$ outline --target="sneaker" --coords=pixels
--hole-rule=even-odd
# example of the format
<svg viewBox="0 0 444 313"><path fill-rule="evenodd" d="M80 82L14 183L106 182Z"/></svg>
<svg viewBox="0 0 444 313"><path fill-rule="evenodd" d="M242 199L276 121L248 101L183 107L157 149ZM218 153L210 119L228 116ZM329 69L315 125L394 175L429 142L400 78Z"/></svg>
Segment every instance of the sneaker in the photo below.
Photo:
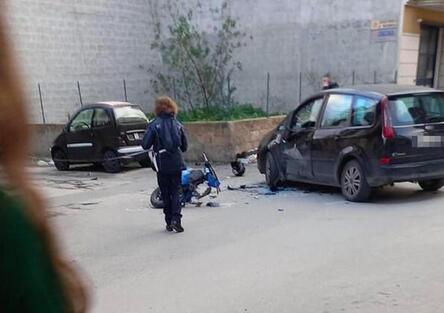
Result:
<svg viewBox="0 0 444 313"><path fill-rule="evenodd" d="M174 230L172 225L171 224L167 224L166 227L166 231L168 232L172 232Z"/></svg>
<svg viewBox="0 0 444 313"><path fill-rule="evenodd" d="M180 222L173 222L171 226L175 231L179 233L184 231L184 229L181 224Z"/></svg>

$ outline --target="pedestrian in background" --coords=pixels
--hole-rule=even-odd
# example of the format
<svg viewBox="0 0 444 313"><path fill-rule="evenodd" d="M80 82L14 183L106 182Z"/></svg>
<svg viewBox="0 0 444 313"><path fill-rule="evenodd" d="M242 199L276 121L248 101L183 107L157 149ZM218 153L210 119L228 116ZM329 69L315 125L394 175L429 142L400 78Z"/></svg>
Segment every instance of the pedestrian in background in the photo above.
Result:
<svg viewBox="0 0 444 313"><path fill-rule="evenodd" d="M143 141L143 148L147 150L153 147L155 155L157 178L162 198L165 205L164 212L167 231L184 232L181 222L181 205L179 195L179 191L181 183L181 173L185 166L183 161L182 152L186 151L188 147L187 139L182 125L176 119L178 109L176 104L171 98L164 96L156 99L154 110L156 117L148 126Z"/></svg>
<svg viewBox="0 0 444 313"><path fill-rule="evenodd" d="M339 87L338 83L337 83L333 81L332 80L330 73L326 73L322 78L321 83L323 91L324 90L333 89L333 88L337 88Z"/></svg>
<svg viewBox="0 0 444 313"><path fill-rule="evenodd" d="M27 155L29 129L26 123L26 109L16 70L13 66L12 55L6 36L6 31L3 23L6 17L1 13L5 12L4 3L0 3L0 313L84 313L86 309L86 292L76 273L64 258L57 244L55 235L49 222L45 203L31 185L32 180L26 171Z"/></svg>

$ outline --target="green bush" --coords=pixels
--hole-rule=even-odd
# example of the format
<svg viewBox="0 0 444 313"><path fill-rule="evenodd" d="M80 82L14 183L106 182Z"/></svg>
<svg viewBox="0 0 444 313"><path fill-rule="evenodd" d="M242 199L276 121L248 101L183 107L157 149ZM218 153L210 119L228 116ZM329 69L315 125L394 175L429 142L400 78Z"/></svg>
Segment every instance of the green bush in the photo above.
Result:
<svg viewBox="0 0 444 313"><path fill-rule="evenodd" d="M267 113L260 108L253 107L252 105L233 105L235 106L225 107L214 106L206 107L202 107L187 111L179 111L177 119L182 122L209 121L225 121L246 119L253 118L266 117ZM153 113L148 113L147 116L149 119L153 119L154 117Z"/></svg>

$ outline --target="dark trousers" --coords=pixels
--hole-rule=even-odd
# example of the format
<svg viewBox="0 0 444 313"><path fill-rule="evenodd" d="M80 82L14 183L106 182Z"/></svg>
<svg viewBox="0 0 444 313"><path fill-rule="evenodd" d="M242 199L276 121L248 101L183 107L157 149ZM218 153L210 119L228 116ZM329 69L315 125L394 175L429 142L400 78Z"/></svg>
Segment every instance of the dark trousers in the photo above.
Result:
<svg viewBox="0 0 444 313"><path fill-rule="evenodd" d="M164 210L165 217L165 221L168 225L174 222L180 223L182 215L181 214L181 205L179 195L179 190L181 182L181 171L176 173L158 173L157 176L158 183L161 193L161 195L165 205Z"/></svg>

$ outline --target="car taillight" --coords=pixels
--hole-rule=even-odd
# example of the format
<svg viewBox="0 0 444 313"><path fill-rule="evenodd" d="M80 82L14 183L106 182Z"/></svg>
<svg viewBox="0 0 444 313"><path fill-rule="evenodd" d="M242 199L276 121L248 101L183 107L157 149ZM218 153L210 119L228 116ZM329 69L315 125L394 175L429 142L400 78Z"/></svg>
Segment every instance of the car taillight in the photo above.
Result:
<svg viewBox="0 0 444 313"><path fill-rule="evenodd" d="M392 121L389 110L389 101L387 97L384 97L381 101L382 116L383 122L383 129L382 134L384 139L389 140L394 138L395 137L395 133L393 128Z"/></svg>
<svg viewBox="0 0 444 313"><path fill-rule="evenodd" d="M391 158L389 157L383 157L379 159L379 164L382 165L389 165L391 162Z"/></svg>

